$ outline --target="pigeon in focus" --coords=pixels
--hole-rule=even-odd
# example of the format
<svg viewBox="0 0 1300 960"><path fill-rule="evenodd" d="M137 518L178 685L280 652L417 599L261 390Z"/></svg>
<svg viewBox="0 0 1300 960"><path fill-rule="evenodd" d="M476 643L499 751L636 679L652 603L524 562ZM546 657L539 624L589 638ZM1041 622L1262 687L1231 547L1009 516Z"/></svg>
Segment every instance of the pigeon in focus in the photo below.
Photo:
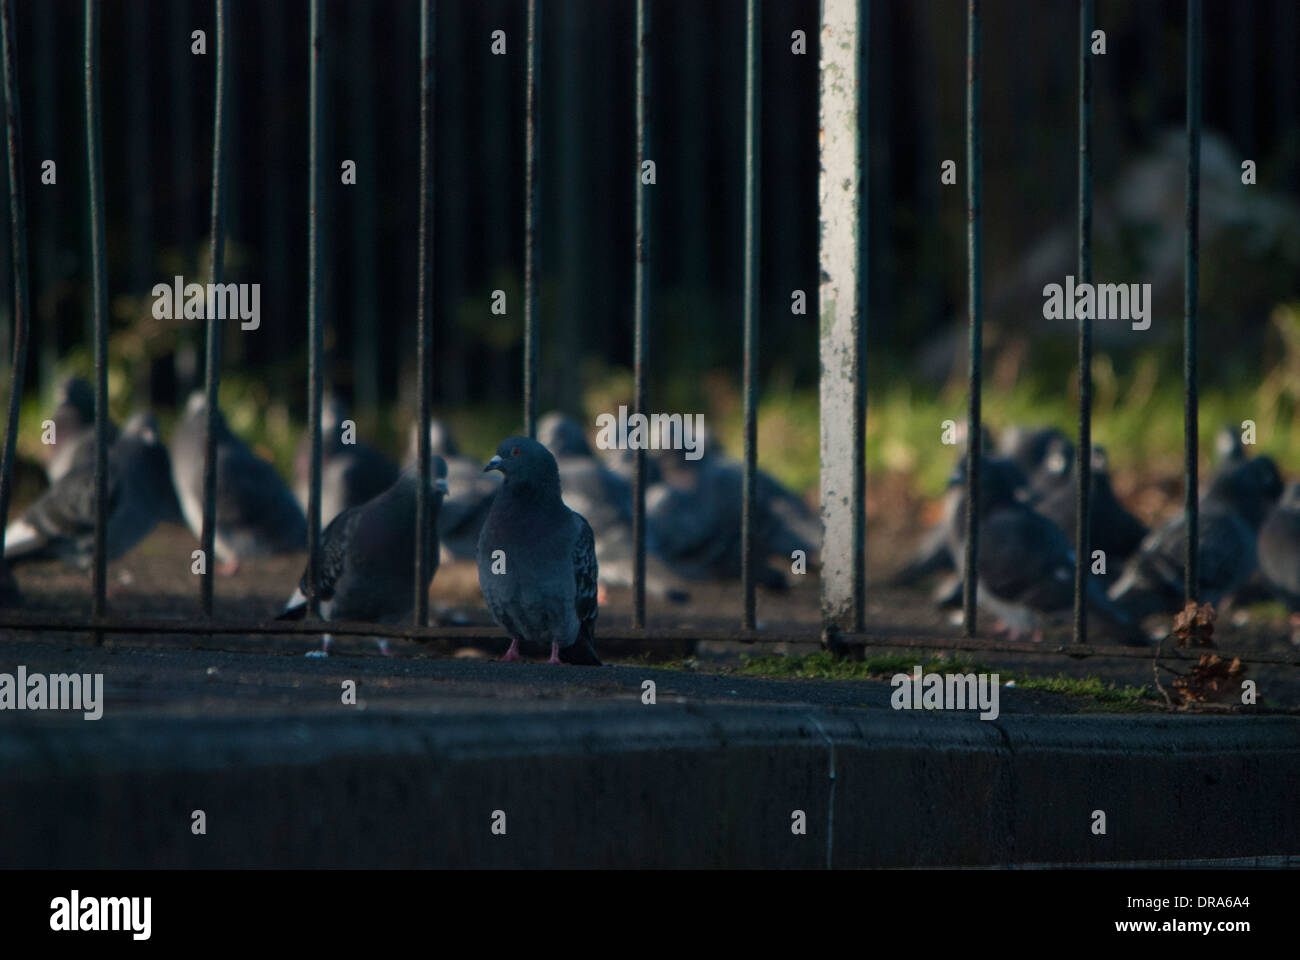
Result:
<svg viewBox="0 0 1300 960"><path fill-rule="evenodd" d="M1269 457L1257 457L1221 471L1214 479L1208 492L1200 500L1198 511L1197 567L1199 602L1217 605L1247 582L1257 564L1256 536L1270 509L1282 492L1282 481L1275 465ZM1144 540L1138 553L1130 559L1121 577L1110 591L1110 597L1136 621L1155 613L1175 614L1184 607L1185 516L1180 515L1151 533Z"/></svg>
<svg viewBox="0 0 1300 960"><path fill-rule="evenodd" d="M51 485L55 484L76 467L94 465L94 393L92 385L82 377L69 377L59 384L56 406L52 418L54 426L54 443L50 444L49 458L46 465L46 473ZM108 425L107 442L111 445L118 436L118 427L110 421Z"/></svg>
<svg viewBox="0 0 1300 960"><path fill-rule="evenodd" d="M1076 557L1062 529L1030 506L1025 492L1023 471L1010 459L986 456L981 463L979 494L979 541L977 603L995 615L1015 641L1027 633L1039 643L1047 616L1072 609ZM1088 605L1128 639L1133 621L1110 601L1094 576L1087 579ZM965 501L963 497L955 511L953 552L960 572L964 564ZM963 490L965 485L966 463L961 460L951 482Z"/></svg>
<svg viewBox="0 0 1300 960"><path fill-rule="evenodd" d="M512 639L504 660L519 660L519 641L551 645L550 663L601 665L593 644L598 607L598 567L593 532L586 519L566 506L561 496L560 476L555 458L544 445L527 437L513 437L503 441L483 471L500 471L503 482L481 531L477 554L479 583L488 609L496 622Z"/></svg>
<svg viewBox="0 0 1300 960"><path fill-rule="evenodd" d="M475 560L480 532L501 484L501 477L496 474L485 474L480 463L462 454L448 425L436 417L430 420L430 453L443 458L447 467L448 498L439 513L438 530L442 560ZM418 453L418 423L412 425L406 463L415 464Z"/></svg>
<svg viewBox="0 0 1300 960"><path fill-rule="evenodd" d="M348 421L346 408L338 398L331 394L322 405L321 508L321 525L325 525L345 509L365 503L391 487L398 477L399 468L374 446L354 440L355 424L351 423L351 436L343 426ZM307 509L310 478L310 436L304 436L295 455L295 497L305 513Z"/></svg>
<svg viewBox="0 0 1300 960"><path fill-rule="evenodd" d="M109 563L123 556L155 528L173 497L168 449L161 443L155 419L148 413L134 414L107 452L106 556ZM93 563L95 515L95 483L93 457L91 464L78 463L26 509L25 513L6 528L4 559L8 561L54 557L86 570Z"/></svg>
<svg viewBox="0 0 1300 960"><path fill-rule="evenodd" d="M1282 496L1260 529L1257 545L1259 567L1271 591L1284 603L1292 614L1300 614L1300 483L1293 482L1287 486Z"/></svg>
<svg viewBox="0 0 1300 960"><path fill-rule="evenodd" d="M272 465L256 456L229 428L219 409L214 424L216 467L216 500L214 545L219 573L233 574L241 560L250 557L305 550L306 544L306 522L303 511ZM201 537L203 509L204 439L207 406L205 394L198 390L192 394L173 437L172 452L173 477L186 522L196 537Z"/></svg>
<svg viewBox="0 0 1300 960"><path fill-rule="evenodd" d="M635 559L635 544L633 522L633 493L630 484L594 455L579 423L553 410L538 421L537 438L555 457L560 475L562 497L567 507L586 518L592 528L602 585L624 587L633 586ZM646 589L649 594L678 603L687 602L690 598L683 585L665 564L656 557L652 531L647 523Z"/></svg>
<svg viewBox="0 0 1300 960"><path fill-rule="evenodd" d="M401 473L391 487L368 502L342 510L322 531L317 589L322 619L329 620L398 624L411 616L415 602L414 590L417 504L419 479L417 467L411 466ZM433 531L425 562L429 577L426 592L438 568L437 517L447 491L445 462L437 456L431 458L430 506ZM310 572L309 564L279 619L288 620L302 619L306 615ZM326 633L320 650L310 655L327 657L332 637ZM378 640L380 652L389 653L386 639Z"/></svg>

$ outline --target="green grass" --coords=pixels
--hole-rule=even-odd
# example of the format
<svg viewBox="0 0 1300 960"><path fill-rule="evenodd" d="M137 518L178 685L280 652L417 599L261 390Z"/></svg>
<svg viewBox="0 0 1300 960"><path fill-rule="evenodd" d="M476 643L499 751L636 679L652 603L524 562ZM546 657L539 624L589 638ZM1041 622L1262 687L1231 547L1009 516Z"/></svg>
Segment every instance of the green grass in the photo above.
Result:
<svg viewBox="0 0 1300 960"><path fill-rule="evenodd" d="M998 673L1002 684L1013 680L1016 689L1041 691L1073 697L1086 698L1103 705L1139 708L1150 704L1156 695L1149 688L1126 685L1118 686L1094 676L1072 677L1061 675L1050 677L1001 671L956 655L933 654L920 663L924 672L955 673ZM822 651L800 656L767 655L743 657L741 666L735 671L742 675L759 677L838 680L885 679L899 673L911 674L918 660L913 655L891 655L871 657L860 661L836 658L828 652Z"/></svg>

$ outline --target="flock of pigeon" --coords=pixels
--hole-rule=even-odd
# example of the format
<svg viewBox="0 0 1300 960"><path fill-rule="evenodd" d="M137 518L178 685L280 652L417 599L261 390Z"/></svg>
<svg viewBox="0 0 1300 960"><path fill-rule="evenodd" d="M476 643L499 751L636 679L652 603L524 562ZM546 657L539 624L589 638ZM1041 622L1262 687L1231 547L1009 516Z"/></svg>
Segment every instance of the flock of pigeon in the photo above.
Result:
<svg viewBox="0 0 1300 960"><path fill-rule="evenodd" d="M599 664L592 642L604 585L630 586L635 562L630 453L617 451L607 460L595 456L579 423L551 412L538 423L539 442L522 436L504 440L486 467L462 455L444 422L432 421L430 437L434 537L425 565L431 584L440 560L475 560L486 607L513 641L505 659L519 659L519 641L552 646L551 662ZM414 428L404 470L380 451L345 434L346 410L330 397L322 413L321 552L314 586L323 619L396 624L410 617L414 605L415 519L418 485ZM734 579L741 571L740 512L741 467L704 437L697 460L669 450L647 462L647 591L674 603L687 601L690 581ZM141 412L109 434L106 550L109 562L124 556L162 520L183 520L197 537L202 525L206 397L196 391L179 420L168 452L153 416ZM87 381L75 377L61 384L46 468L50 487L6 529L6 565L34 558L58 558L84 569L92 563L95 515L93 393ZM214 570L231 575L245 558L305 550L309 447L305 438L296 455L294 491L239 438L217 410L213 437L216 471ZM760 555L814 554L821 535L817 519L798 497L761 473L757 493ZM310 570L304 572L282 618L301 618L311 591ZM766 568L761 581L775 589L786 585L783 571ZM329 650L329 634L317 656Z"/></svg>
<svg viewBox="0 0 1300 960"><path fill-rule="evenodd" d="M1004 432L996 451L987 432L981 438L977 604L996 617L1013 640L1028 634L1037 641L1049 616L1072 608L1075 573L1075 446L1059 429L1013 427ZM1200 602L1218 605L1228 600L1275 598L1300 615L1300 482L1285 487L1274 461L1266 456L1249 457L1232 427L1222 429L1216 445L1218 460L1198 507L1197 576ZM1184 608L1184 519L1181 515L1150 531L1115 497L1104 450L1093 447L1087 602L1106 630L1125 643L1147 644L1141 621L1155 614L1173 615ZM965 459L963 455L944 496L942 520L926 534L916 552L892 580L896 584L913 584L948 570L931 596L942 607L960 606L965 545Z"/></svg>

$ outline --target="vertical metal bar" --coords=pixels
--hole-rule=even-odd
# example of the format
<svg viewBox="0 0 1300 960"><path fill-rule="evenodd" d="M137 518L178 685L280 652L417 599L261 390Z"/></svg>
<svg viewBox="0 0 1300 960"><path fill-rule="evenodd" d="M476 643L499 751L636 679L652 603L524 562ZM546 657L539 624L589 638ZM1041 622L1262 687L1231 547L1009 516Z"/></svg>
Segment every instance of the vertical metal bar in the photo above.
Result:
<svg viewBox="0 0 1300 960"><path fill-rule="evenodd" d="M174 177L175 202L172 207L183 275L190 275L194 264L194 252L193 97L191 37L193 28L192 13L188 3L174 3L169 7L170 27L175 33L171 36L169 146ZM185 398L195 386L195 339L186 324L178 325L173 364L180 395Z"/></svg>
<svg viewBox="0 0 1300 960"><path fill-rule="evenodd" d="M823 528L821 598L823 624L857 631L863 624L863 567L865 367L863 361L866 322L868 217L867 164L869 5L866 0L826 0L822 7L820 65L820 276L820 496ZM852 449L844 443L846 431L853 437Z"/></svg>
<svg viewBox="0 0 1300 960"><path fill-rule="evenodd" d="M865 631L866 598L865 593L865 456L867 384L866 340L870 309L870 288L871 260L869 256L871 231L870 154L870 0L858 0L859 35L855 50L857 83L856 88L858 116L856 158L857 166L856 189L858 194L856 225L858 268L856 272L857 291L854 298L857 314L854 332L852 446L852 509L849 517L852 542L851 578L853 631Z"/></svg>
<svg viewBox="0 0 1300 960"><path fill-rule="evenodd" d="M536 237L539 215L537 156L538 115L539 104L537 94L539 62L538 9L541 0L527 0L527 44L525 146L526 183L524 293L524 427L526 435L533 438L536 433L538 374L539 365L538 344L537 252Z"/></svg>
<svg viewBox="0 0 1300 960"><path fill-rule="evenodd" d="M206 319L205 342L205 385L206 407L203 488L203 515L201 527L201 548L206 562L201 578L201 612L206 619L212 617L215 576L216 453L215 436L218 408L223 329L214 312L210 310ZM227 131L225 121L226 70L227 0L215 0L216 29L210 250L210 280L212 284L223 283L225 234L225 201L226 185L222 175Z"/></svg>
<svg viewBox="0 0 1300 960"><path fill-rule="evenodd" d="M2 59L9 185L9 203L13 290L13 351L2 460L0 464L0 559L4 553L4 539L11 499L17 429L24 382L30 321L27 233L20 108L16 55L16 40L13 13L13 0L0 0L0 47Z"/></svg>
<svg viewBox="0 0 1300 960"><path fill-rule="evenodd" d="M744 327L744 453L742 535L742 576L744 596L743 629L752 630L756 628L756 568L759 561L755 534L756 508L758 297L758 275L760 250L758 196L761 148L759 101L759 85L761 81L761 0L747 0L745 123L746 134L745 151L743 323Z"/></svg>
<svg viewBox="0 0 1300 960"><path fill-rule="evenodd" d="M981 91L980 61L981 29L980 0L968 0L967 41L966 140L968 227L969 390L967 424L967 458L964 577L963 594L964 625L966 636L973 637L976 631L976 587L978 576L978 538L981 447L982 286L981 177L982 149L980 111Z"/></svg>
<svg viewBox="0 0 1300 960"><path fill-rule="evenodd" d="M107 292L102 153L102 135L100 117L99 0L85 0L85 106L91 226L95 379L95 461L94 470L95 508L92 615L97 618L105 615L106 607L107 432L108 428L107 393ZM95 631L95 644L102 644L103 632Z"/></svg>
<svg viewBox="0 0 1300 960"><path fill-rule="evenodd" d="M432 130L434 105L434 45L433 0L422 0L420 11L420 132L419 157L421 194L418 230L418 300L417 313L418 343L417 347L419 408L417 446L419 485L417 493L415 579L415 607L417 624L424 627L428 621L428 571L426 561L426 548L430 535L430 507L428 494L431 477L429 429L430 425L432 341L431 332L431 286L433 211Z"/></svg>
<svg viewBox="0 0 1300 960"><path fill-rule="evenodd" d="M377 304L377 213L376 184L378 177L375 144L376 132L374 86L372 8L364 3L352 4L350 15L353 51L350 113L351 134L356 143L356 160L360 175L356 188L357 201L352 204L355 274L352 286L352 312L351 323L355 407L367 424L378 424L380 363L378 318L381 314Z"/></svg>
<svg viewBox="0 0 1300 960"><path fill-rule="evenodd" d="M56 385L59 340L56 322L58 300L54 292L58 275L55 266L58 246L59 200L58 191L47 191L37 204L38 223L37 227L36 306L39 316L35 332L37 341L39 389L43 406L52 404ZM57 10L53 4L39 4L34 8L36 57L35 86L36 123L35 153L51 157L57 154L57 112L60 71L55 69L56 26Z"/></svg>
<svg viewBox="0 0 1300 960"><path fill-rule="evenodd" d="M642 178L642 169L649 147L649 103L650 92L647 63L650 34L650 16L647 0L636 0L636 163L634 309L634 368L635 372L634 403L636 415L647 415L647 390L645 376L647 362L649 295L648 277L650 246L647 187ZM646 609L645 577L646 557L646 527L645 504L646 480L646 450L639 445L635 452L634 495L634 626L644 628Z"/></svg>
<svg viewBox="0 0 1300 960"><path fill-rule="evenodd" d="M1188 602L1199 602L1198 569L1198 429L1197 336L1199 261L1199 196L1202 96L1202 0L1187 0L1187 32L1186 119L1187 141L1185 232L1184 344L1185 422L1185 597Z"/></svg>
<svg viewBox="0 0 1300 960"><path fill-rule="evenodd" d="M320 103L320 74L319 65L322 43L319 0L309 0L309 110L308 170L309 206L308 241L308 364L309 368L308 429L310 440L310 470L307 518L308 580L308 616L319 618L319 601L317 586L320 568L320 547L322 356L322 335L319 312L320 288L319 214L320 200L319 161Z"/></svg>
<svg viewBox="0 0 1300 960"><path fill-rule="evenodd" d="M1076 461L1076 555L1074 610L1074 643L1087 643L1087 579L1090 575L1091 441L1092 380L1091 375L1092 345L1092 319L1090 315L1078 318L1078 441ZM1092 65L1090 49L1094 17L1093 0L1080 0L1079 15L1078 188L1078 244L1077 283L1091 283L1092 199L1091 141L1092 123Z"/></svg>
<svg viewBox="0 0 1300 960"><path fill-rule="evenodd" d="M133 65L128 74L127 151L130 215L128 288L137 295L150 288L153 261L152 224L152 129L150 68L152 51L149 9L144 3L135 2L128 5L126 20L128 62ZM146 362L141 365L142 383L136 385L136 400L153 401L153 364Z"/></svg>

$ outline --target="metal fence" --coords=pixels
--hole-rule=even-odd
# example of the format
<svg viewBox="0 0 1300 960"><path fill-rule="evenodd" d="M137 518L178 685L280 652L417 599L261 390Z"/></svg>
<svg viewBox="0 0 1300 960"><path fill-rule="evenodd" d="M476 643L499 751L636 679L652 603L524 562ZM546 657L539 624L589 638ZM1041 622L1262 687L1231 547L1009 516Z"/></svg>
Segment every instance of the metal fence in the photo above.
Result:
<svg viewBox="0 0 1300 960"><path fill-rule="evenodd" d="M866 622L865 549L865 464L867 300L867 84L870 0L823 0L821 31L821 506L824 531L821 582L822 639L834 648L856 645L1052 653L1057 651L976 637L976 574L979 552L980 444L968 441L963 609L965 638L872 633ZM319 209L320 57L325 45L318 0L311 0L309 21L308 426L311 443L308 508L309 618L305 623L213 620L213 563L200 576L200 620L187 630L174 622L110 617L106 603L107 303L99 96L101 85L98 0L85 0L85 104L94 298L96 512L91 619L4 615L0 627L92 632L98 644L106 633L318 634L324 631L315 590L320 555L322 360ZM646 450L635 450L634 499L634 629L602 635L648 645L690 638L770 642L815 641L814 633L759 631L755 620L758 297L761 81L760 0L747 0L744 194L742 620L739 629L646 630ZM418 494L414 627L329 622L328 632L344 635L378 635L447 642L496 639L500 634L488 628L429 628L424 545L432 534L429 497L432 346L431 276L434 191L434 0L421 0L418 52L420 62L418 293ZM1197 600L1197 294L1202 15L1201 0L1187 0L1187 168L1184 332L1186 597ZM0 539L11 499L17 425L30 324L23 157L11 0L0 0L15 304L11 384L0 478ZM969 352L967 438L980 437L982 365L981 104L981 0L969 0L967 10L966 151ZM541 0L527 0L525 134L523 423L530 436L536 431L540 324L538 314L539 173L538 158ZM1079 0L1078 91L1078 272L1083 283L1091 279L1092 190L1091 185L1092 73L1089 49L1094 0ZM221 283L225 237L228 60L227 0L215 0L216 27L211 210L211 282ZM635 205L634 322L635 413L646 414L651 295L647 266L653 253L652 206L639 176ZM215 466L213 437L221 370L220 321L206 320L205 385L207 408L201 548L210 559L215 536ZM652 144L654 111L647 53L654 40L648 0L636 0L636 151L638 171ZM1091 449L1091 318L1078 319L1079 450ZM1088 557L1090 457L1077 458L1077 556ZM1074 641L1087 642L1086 564L1078 562L1074 587ZM1070 653L1149 658L1147 650L1093 646ZM1255 662L1300 662L1293 655L1250 655Z"/></svg>

